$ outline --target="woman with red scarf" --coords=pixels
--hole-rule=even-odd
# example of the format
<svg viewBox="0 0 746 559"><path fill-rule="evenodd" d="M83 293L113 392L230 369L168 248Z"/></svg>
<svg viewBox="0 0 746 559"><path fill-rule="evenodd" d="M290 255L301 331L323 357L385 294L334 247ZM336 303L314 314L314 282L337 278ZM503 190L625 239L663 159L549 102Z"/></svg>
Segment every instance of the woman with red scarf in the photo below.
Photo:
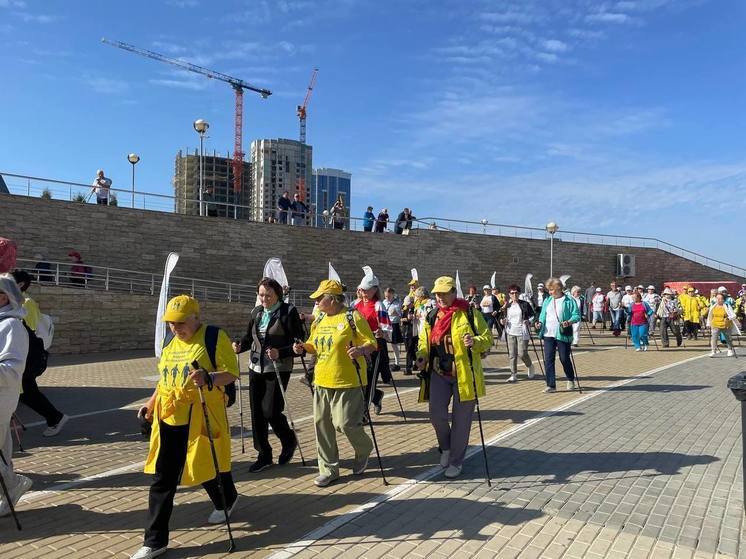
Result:
<svg viewBox="0 0 746 559"><path fill-rule="evenodd" d="M454 278L444 276L437 279L432 290L437 302L437 308L432 311L425 322L419 340L417 356L422 383L420 401L429 401L430 418L436 434L441 453L440 465L445 469L446 478L455 478L460 475L469 439L475 402L474 386L479 397L486 395L480 354L490 349L493 341L492 334L480 312L469 312L469 304L466 300L457 298ZM452 420L449 424L449 406L453 399Z"/></svg>
<svg viewBox="0 0 746 559"><path fill-rule="evenodd" d="M369 406L372 402L376 415L380 414L382 410L382 399L384 394L382 390L376 388L379 375L384 383L391 383L391 375L386 337L391 335L392 327L388 314L383 304L379 284L379 279L371 273L366 273L357 289L358 299L353 306L367 321L376 338L378 348L371 354L369 362L368 381L366 388L366 400ZM371 400L370 394L372 389L376 389Z"/></svg>

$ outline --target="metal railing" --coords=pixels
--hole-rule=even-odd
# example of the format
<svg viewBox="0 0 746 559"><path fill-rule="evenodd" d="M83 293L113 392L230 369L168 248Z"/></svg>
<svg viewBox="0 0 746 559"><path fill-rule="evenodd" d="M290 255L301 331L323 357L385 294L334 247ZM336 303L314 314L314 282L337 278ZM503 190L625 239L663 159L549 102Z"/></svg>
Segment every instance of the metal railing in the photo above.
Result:
<svg viewBox="0 0 746 559"><path fill-rule="evenodd" d="M730 264L661 240L650 237L615 235L560 230L555 235L555 241L574 242L619 247L620 251L626 248L654 248L739 277L746 277L746 268ZM465 220L436 217L422 217L413 219L412 230L438 230L532 239L549 239L549 234L543 228ZM73 201L82 195L83 199L91 192L92 185L87 184L0 172L12 194L39 198L46 189L51 198ZM177 204L191 206L192 214L198 214L199 200L185 199L167 195L112 188L119 206L155 211L175 213ZM203 202L210 214L210 208L218 209L223 217L245 220L260 213L264 222L271 216L275 221L293 223L292 211L284 214L275 208L259 208L219 201ZM342 223L335 226L328 210L318 212L314 210L302 219L307 226L332 229L337 228L355 231L364 231L364 219L345 216ZM395 218L389 221L386 231L390 233L395 225Z"/></svg>
<svg viewBox="0 0 746 559"><path fill-rule="evenodd" d="M27 259L17 259L17 267L24 269L41 285L50 285L81 289L92 289L143 295L158 296L163 275L109 267L93 266L83 263L45 261L39 262ZM169 285L170 294L189 293L200 301L235 302L253 305L256 300L256 286L183 277L171 275Z"/></svg>

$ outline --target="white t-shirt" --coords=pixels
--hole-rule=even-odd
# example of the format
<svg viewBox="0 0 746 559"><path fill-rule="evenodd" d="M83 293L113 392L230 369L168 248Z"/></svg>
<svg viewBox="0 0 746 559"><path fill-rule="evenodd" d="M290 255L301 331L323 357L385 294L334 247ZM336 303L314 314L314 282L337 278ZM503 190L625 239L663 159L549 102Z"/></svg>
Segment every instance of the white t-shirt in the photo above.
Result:
<svg viewBox="0 0 746 559"><path fill-rule="evenodd" d="M493 303L491 295L487 295L482 298L480 305L482 313L493 313Z"/></svg>
<svg viewBox="0 0 746 559"><path fill-rule="evenodd" d="M626 293L625 294L622 298L622 304L625 308L634 303L634 296Z"/></svg>
<svg viewBox="0 0 746 559"><path fill-rule="evenodd" d="M601 293L597 293L592 300L593 305L592 306L594 312L599 312L603 311L604 303L605 300L603 295Z"/></svg>
<svg viewBox="0 0 746 559"><path fill-rule="evenodd" d="M545 316L545 321L546 319L544 337L556 338L559 327L559 317L562 313L565 296L555 299L550 299L550 303Z"/></svg>
<svg viewBox="0 0 746 559"><path fill-rule="evenodd" d="M92 185L96 193L97 199L109 199L109 190L111 186L112 182L109 178L104 177L100 179L96 178Z"/></svg>
<svg viewBox="0 0 746 559"><path fill-rule="evenodd" d="M507 316L508 334L515 336L522 336L523 332L522 317L522 311L520 305L517 303L513 303L508 307Z"/></svg>

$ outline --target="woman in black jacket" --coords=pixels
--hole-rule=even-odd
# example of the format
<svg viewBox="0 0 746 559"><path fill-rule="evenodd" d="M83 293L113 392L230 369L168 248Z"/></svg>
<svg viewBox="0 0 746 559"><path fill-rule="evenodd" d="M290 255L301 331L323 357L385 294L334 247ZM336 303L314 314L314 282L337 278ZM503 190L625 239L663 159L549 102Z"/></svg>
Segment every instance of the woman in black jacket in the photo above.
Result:
<svg viewBox="0 0 746 559"><path fill-rule="evenodd" d="M530 326L534 320L535 314L533 307L529 302L519 299L520 287L512 284L509 288L509 299L501 309L503 316L500 323L504 324L509 356L511 375L506 382L513 383L517 381L517 363L519 355L528 370L528 378L532 379L534 375L534 368L528 350L528 346L530 338Z"/></svg>
<svg viewBox="0 0 746 559"><path fill-rule="evenodd" d="M303 327L296 308L282 301L283 289L275 279L263 278L257 288L260 304L251 312L246 334L240 341L233 344L234 351L239 354L250 349L249 386L253 444L258 453L257 459L248 470L253 473L261 471L272 465L272 449L268 437L268 426L271 425L275 434L281 441L282 449L277 462L282 465L290 461L297 446L297 440L283 413L284 403L277 380L279 376L286 390L293 367L294 355L292 347L295 340L303 337Z"/></svg>

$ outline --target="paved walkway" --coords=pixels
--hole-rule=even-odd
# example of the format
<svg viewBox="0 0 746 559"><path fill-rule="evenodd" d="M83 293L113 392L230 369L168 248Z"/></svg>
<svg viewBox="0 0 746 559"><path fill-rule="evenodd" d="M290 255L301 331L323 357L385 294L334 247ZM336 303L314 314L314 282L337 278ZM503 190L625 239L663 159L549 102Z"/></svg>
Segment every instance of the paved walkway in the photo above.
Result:
<svg viewBox="0 0 746 559"><path fill-rule="evenodd" d="M238 550L232 557L265 557L272 554L380 556L428 555L435 545L440 555L458 551L491 557L514 548L540 556L603 556L619 542L628 540L632 525L640 528L628 550L641 549L665 549L714 554L716 550L735 556L741 536L739 424L735 399L724 389L726 378L738 368L740 360L698 359L606 393L602 389L638 375L703 355L702 343L672 350L638 353L622 348L619 339L597 334L597 345L579 348L575 358L583 379L584 395L566 391L543 395L541 378L508 386L504 347L488 358L488 396L481 402L486 437L497 444L489 452L495 485L491 491L483 482L483 461L476 445L459 482L445 482L436 468L438 458L425 406L416 403L416 380L396 375L407 418L402 418L390 387L376 429L390 485L385 487L373 466L361 479L345 475L352 457L350 449L342 442L343 479L327 489L314 488L315 457L309 390L294 379L288 392L308 466L294 463L253 475L247 472L255 454L247 438L245 455L240 452L237 405L230 409L234 438L234 475L242 497L232 522ZM140 545L146 506L148 477L141 473L148 443L140 437L134 411L154 387L153 359L140 354L128 359L122 355L70 360L51 368L42 378L46 393L66 412L75 416L57 439L44 439L31 411L22 408L19 415L31 426L22 439L27 452L15 454L17 470L32 476L35 486L19 506L24 532L16 532L8 519L0 520L0 558L126 556ZM226 532L204 524L211 509L203 490L180 489L172 522L170 557L225 556ZM693 538L692 518L700 518L703 536ZM589 545L570 547L568 539L572 534ZM361 517L353 512L380 503ZM479 435L475 426L470 443L478 445ZM696 369L707 366L707 383ZM662 515L665 520L657 533L652 533ZM308 546L296 544L313 536ZM718 522L719 532L708 528Z"/></svg>

